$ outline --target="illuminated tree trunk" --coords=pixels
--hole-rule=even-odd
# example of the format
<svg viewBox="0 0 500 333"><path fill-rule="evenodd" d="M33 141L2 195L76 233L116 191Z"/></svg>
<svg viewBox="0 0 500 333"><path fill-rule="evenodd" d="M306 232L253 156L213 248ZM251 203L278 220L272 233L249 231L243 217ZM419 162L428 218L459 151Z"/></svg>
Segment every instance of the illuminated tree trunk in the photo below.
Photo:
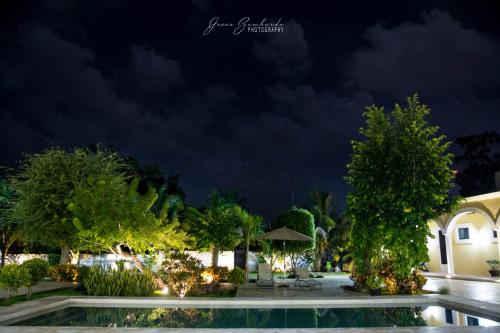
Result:
<svg viewBox="0 0 500 333"><path fill-rule="evenodd" d="M218 266L218 262L219 252L220 252L219 248L220 247L214 246L212 250L212 265L213 267L217 267Z"/></svg>
<svg viewBox="0 0 500 333"><path fill-rule="evenodd" d="M315 255L314 268L316 272L322 271L321 270L321 265L322 253L321 253L317 251Z"/></svg>
<svg viewBox="0 0 500 333"><path fill-rule="evenodd" d="M65 243L61 245L61 251L60 264L65 264L70 262L70 246L67 244Z"/></svg>

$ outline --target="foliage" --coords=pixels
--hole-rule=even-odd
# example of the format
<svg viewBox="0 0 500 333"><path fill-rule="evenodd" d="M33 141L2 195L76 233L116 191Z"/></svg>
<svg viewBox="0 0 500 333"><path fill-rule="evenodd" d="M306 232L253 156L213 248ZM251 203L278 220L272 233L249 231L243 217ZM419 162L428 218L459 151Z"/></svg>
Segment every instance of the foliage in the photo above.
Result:
<svg viewBox="0 0 500 333"><path fill-rule="evenodd" d="M27 155L21 165L19 174L13 178L13 184L19 199L13 209L15 218L20 221L19 227L24 239L29 242L40 243L49 246L60 246L62 250L61 264L69 261L69 250L80 246L77 234L77 230L72 220L72 214L68 207L69 202L73 195L76 188L90 179L95 179L97 175L110 173L120 167L119 158L114 154L100 151L93 153L86 149L78 148L68 152L58 148L52 148L39 154Z"/></svg>
<svg viewBox="0 0 500 333"><path fill-rule="evenodd" d="M14 190L7 180L0 179L0 216L1 246L0 250L1 254L1 266L4 266L5 262L5 258L12 244L19 239L18 222L13 216L12 209L15 205L16 199L15 191Z"/></svg>
<svg viewBox="0 0 500 333"><path fill-rule="evenodd" d="M239 221L239 226L243 234L243 241L245 248L245 276L248 281L248 260L250 244L258 235L262 234L262 230L263 218L260 216L252 214L248 212L242 208L238 206L235 211Z"/></svg>
<svg viewBox="0 0 500 333"><path fill-rule="evenodd" d="M312 241L291 241L286 243L286 252L292 254L302 254L307 251L314 249L315 245L315 236L316 232L314 222L314 217L308 210L294 207L293 208L277 216L275 220L272 223L272 230L286 226L288 228L303 234L312 238ZM282 242L278 242L272 247L277 248L282 248Z"/></svg>
<svg viewBox="0 0 500 333"><path fill-rule="evenodd" d="M442 295L449 295L450 291L448 287L442 286L438 289L438 293Z"/></svg>
<svg viewBox="0 0 500 333"><path fill-rule="evenodd" d="M424 118L429 112L428 107L420 103L416 95L407 99L408 106L403 108L397 104L391 114L386 114L383 108L374 106L368 107L364 115L368 126L359 131L366 139L352 142L353 148L352 160L348 167L348 175L346 179L353 189L347 196L348 216L353 224L351 235L352 249L356 267L356 277L362 280L371 273L373 261L384 255L390 260L393 273L398 285L411 277L413 271L422 262L428 261L427 246L427 237L432 237L427 222L432 219L450 211L456 206L457 198L450 197L450 191L453 187L454 173L450 168L453 155L446 153L450 143L442 143L444 136L436 136L437 128L429 125Z"/></svg>
<svg viewBox="0 0 500 333"><path fill-rule="evenodd" d="M171 248L181 249L185 247L189 239L187 233L180 228L180 224L176 216L169 216L170 209L169 200L165 201L158 215L151 210L157 199L157 193L151 187L146 194L142 195L137 192L138 182L137 178L129 185L123 175L113 172L90 178L85 182L76 187L74 195L71 199L69 205L71 211L74 215L73 222L79 236L85 243L89 249L101 249L106 250L111 249L118 254L129 253L136 254ZM125 247L127 251L121 251Z"/></svg>
<svg viewBox="0 0 500 333"><path fill-rule="evenodd" d="M235 194L226 194L213 191L210 196L209 205L205 208L199 210L193 207L189 208L188 217L192 224L192 231L197 242L197 248L203 250L210 250L212 253L212 266L217 266L218 262L218 255L220 250L232 250L240 243L241 239L238 227L239 220L237 215L238 211L238 200Z"/></svg>
<svg viewBox="0 0 500 333"><path fill-rule="evenodd" d="M212 281L210 282L217 283L224 282L228 280L229 269L226 267L215 266L212 266L205 268L202 273L202 276L206 277Z"/></svg>
<svg viewBox="0 0 500 333"><path fill-rule="evenodd" d="M48 254L48 262L49 266L52 266L57 265L60 261L60 257L62 257L58 254Z"/></svg>
<svg viewBox="0 0 500 333"><path fill-rule="evenodd" d="M336 219L336 223L334 227L329 231L328 238L328 247L333 255L334 263L331 263L338 266L342 271L343 264L347 261L352 258L351 254L350 243L350 238L352 226L351 220L345 215L342 215Z"/></svg>
<svg viewBox="0 0 500 333"><path fill-rule="evenodd" d="M500 269L500 261L496 259L490 259L486 260L486 262L490 267L491 270L494 271L499 271Z"/></svg>
<svg viewBox="0 0 500 333"><path fill-rule="evenodd" d="M92 296L130 296L134 297L139 296L151 296L155 290L156 286L155 278L151 271L147 270L141 272L133 270L127 270L123 265L119 265L117 270L105 270L98 266L91 267L83 280L83 286L86 294Z"/></svg>
<svg viewBox="0 0 500 333"><path fill-rule="evenodd" d="M229 272L227 277L227 281L231 283L237 284L241 284L245 282L245 271L239 267L234 267L234 269Z"/></svg>
<svg viewBox="0 0 500 333"><path fill-rule="evenodd" d="M45 260L36 258L32 259L26 261L22 263L22 266L26 267L30 275L29 284L25 285L29 288L28 293L28 299L31 295L32 287L42 280L43 278L47 276L49 267L48 262Z"/></svg>
<svg viewBox="0 0 500 333"><path fill-rule="evenodd" d="M463 150L462 155L456 157L455 162L463 168L458 172L456 178L457 182L460 186L460 193L464 196L469 196L487 193L495 191L495 182L494 175L500 168L500 135L494 131L484 132L478 135L473 135L460 137L455 141Z"/></svg>
<svg viewBox="0 0 500 333"><path fill-rule="evenodd" d="M176 251L172 251L166 255L160 270L160 275L163 281L168 287L170 293L182 297L200 286L202 282L202 276L203 268L201 261L189 255L189 254Z"/></svg>
<svg viewBox="0 0 500 333"><path fill-rule="evenodd" d="M379 276L375 274L368 276L367 280L366 281L366 286L370 289L376 289L380 288L383 282L383 279Z"/></svg>
<svg viewBox="0 0 500 333"><path fill-rule="evenodd" d="M329 244L328 239L329 231L335 227L336 223L332 217L333 207L333 195L329 192L324 192L317 190L313 190L311 193L313 204L311 211L314 217L316 232L315 252L314 271L321 271L321 259Z"/></svg>
<svg viewBox="0 0 500 333"><path fill-rule="evenodd" d="M2 268L0 272L0 286L7 289L7 299L14 295L20 287L30 285L30 273L27 267L22 265L14 264L10 264Z"/></svg>
<svg viewBox="0 0 500 333"><path fill-rule="evenodd" d="M74 282L78 281L79 271L79 266L68 263L60 264L53 266L49 268L48 275L54 280L59 282L62 281Z"/></svg>

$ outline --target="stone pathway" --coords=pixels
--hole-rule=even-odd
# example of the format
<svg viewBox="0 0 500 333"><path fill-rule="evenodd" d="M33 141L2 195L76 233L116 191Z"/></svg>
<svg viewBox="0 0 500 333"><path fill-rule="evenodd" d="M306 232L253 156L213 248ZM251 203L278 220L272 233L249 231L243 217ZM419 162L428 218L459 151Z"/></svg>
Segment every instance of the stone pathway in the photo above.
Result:
<svg viewBox="0 0 500 333"><path fill-rule="evenodd" d="M428 278L427 284L424 287L424 289L437 292L441 287L445 287L449 289L450 295L463 297L471 299L493 303L500 304L500 283L492 282L485 282L471 281L452 279L432 278Z"/></svg>
<svg viewBox="0 0 500 333"><path fill-rule="evenodd" d="M258 288L255 283L250 283L239 287L236 298L294 298L325 298L349 296L360 295L359 293L346 290L340 286L347 285L352 285L352 282L348 276L327 276L327 277L315 279L322 284L321 289L311 289L298 287L294 287L295 279L287 279L275 278L275 288ZM284 283L292 287L288 288L281 288L277 286L283 284Z"/></svg>
<svg viewBox="0 0 500 333"><path fill-rule="evenodd" d="M42 281L34 287L33 288L33 293L49 291L53 290L62 289L68 288L73 286L73 282L60 282L46 281ZM26 295L28 290L27 288L20 288L16 296L21 295ZM4 289L0 289L0 299L3 299L7 297L7 291Z"/></svg>

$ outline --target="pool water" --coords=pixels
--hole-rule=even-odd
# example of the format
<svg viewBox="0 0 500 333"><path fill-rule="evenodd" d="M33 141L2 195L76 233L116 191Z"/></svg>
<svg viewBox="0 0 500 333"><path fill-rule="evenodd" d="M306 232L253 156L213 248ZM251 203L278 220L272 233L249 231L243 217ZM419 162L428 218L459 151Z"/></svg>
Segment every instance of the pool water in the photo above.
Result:
<svg viewBox="0 0 500 333"><path fill-rule="evenodd" d="M435 306L424 307L324 308L309 309L257 308L107 308L85 307L70 307L12 324L16 326L80 326L103 327L161 327L184 328L320 328L353 327L436 326L451 324L449 320L455 319L455 325L481 325L485 323L489 326L499 324L493 321Z"/></svg>

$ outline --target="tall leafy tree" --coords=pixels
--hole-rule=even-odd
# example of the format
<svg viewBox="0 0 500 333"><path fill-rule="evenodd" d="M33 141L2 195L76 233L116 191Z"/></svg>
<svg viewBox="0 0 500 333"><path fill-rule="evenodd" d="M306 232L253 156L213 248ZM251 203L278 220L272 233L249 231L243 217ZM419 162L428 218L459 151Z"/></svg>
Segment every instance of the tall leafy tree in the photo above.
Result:
<svg viewBox="0 0 500 333"><path fill-rule="evenodd" d="M52 148L39 154L27 155L20 165L20 171L13 179L13 183L18 199L13 210L14 216L19 222L19 230L24 240L49 246L57 246L61 248L61 263L69 262L70 258L70 251L80 246L76 228L72 220L72 214L68 207L69 201L73 195L76 187L102 173L106 173L119 167L120 163L116 154L105 151L92 152L87 149L78 148L71 151L67 151L57 148Z"/></svg>
<svg viewBox="0 0 500 333"><path fill-rule="evenodd" d="M15 204L15 194L14 190L6 179L0 179L0 218L1 242L1 266L4 266L6 256L11 246L18 238L17 226L17 222L12 216L11 211Z"/></svg>
<svg viewBox="0 0 500 333"><path fill-rule="evenodd" d="M408 278L414 269L422 262L428 261L426 238L431 235L427 222L432 219L450 211L456 204L457 198L450 196L450 191L454 186L454 173L451 169L452 155L446 152L450 144L443 142L445 136L437 135L437 127L429 125L425 118L431 110L419 101L416 95L407 99L407 104L404 108L397 104L391 113L387 114L382 107L370 106L365 113L366 127L359 130L364 139L352 142L353 150L352 159L348 166L347 182L353 187L347 198L348 215L353 224L351 238L358 282L364 285L363 278L372 273L372 264L383 255L391 261L395 277L400 281Z"/></svg>
<svg viewBox="0 0 500 333"><path fill-rule="evenodd" d="M252 214L248 212L241 207L237 206L235 212L238 218L239 222L239 226L243 234L243 240L245 248L245 277L248 282L248 274L249 272L248 261L250 244L253 239L262 233L263 218L260 216Z"/></svg>
<svg viewBox="0 0 500 333"><path fill-rule="evenodd" d="M307 252L314 250L315 246L316 233L314 221L314 216L307 210L302 208L292 207L291 209L280 214L272 221L271 226L273 230L284 227L294 230L307 236L311 237L312 241L290 241L286 243L286 252L292 256L292 261L293 269L295 266L295 258L297 255L301 255ZM273 249L278 249L282 248L282 241L274 241L272 245Z"/></svg>
<svg viewBox="0 0 500 333"><path fill-rule="evenodd" d="M136 255L159 250L182 249L186 247L190 239L186 232L180 228L177 211L172 211L177 204L176 200L165 199L157 212L152 209L158 198L157 192L151 187L145 194L138 193L139 179L135 179L129 186L124 175L114 169L110 171L91 178L77 186L72 197L69 201L69 208L73 214L73 223L77 230L77 236L82 247L86 247L91 250L103 250L129 257L134 261L137 267L142 270L143 266Z"/></svg>
<svg viewBox="0 0 500 333"><path fill-rule="evenodd" d="M332 193L320 191L316 189L311 192L311 196L313 203L311 211L314 216L316 235L314 268L317 272L321 270L321 261L323 256L329 245L328 236L331 229L335 227L335 222L332 216L333 210L333 197Z"/></svg>
<svg viewBox="0 0 500 333"><path fill-rule="evenodd" d="M236 193L221 193L217 191L213 191L210 195L209 203L206 208L197 209L190 206L189 213L189 218L192 224L192 231L195 236L198 248L208 250L212 253L212 266L217 266L220 251L225 250L232 250L240 243L241 239L239 231L239 222L237 213L240 200L238 200Z"/></svg>

